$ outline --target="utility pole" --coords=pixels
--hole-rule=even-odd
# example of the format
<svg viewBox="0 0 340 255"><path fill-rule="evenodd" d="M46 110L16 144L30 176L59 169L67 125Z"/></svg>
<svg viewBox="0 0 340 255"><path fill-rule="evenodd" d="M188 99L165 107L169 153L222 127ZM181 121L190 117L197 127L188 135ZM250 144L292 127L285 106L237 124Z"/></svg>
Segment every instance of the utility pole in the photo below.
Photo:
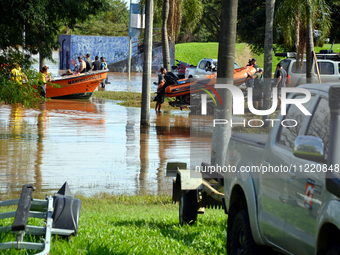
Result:
<svg viewBox="0 0 340 255"><path fill-rule="evenodd" d="M141 117L141 126L150 126L150 104L151 82L151 75L152 53L152 43L153 21L153 0L146 0L145 11L145 23L144 46L144 56L143 71L142 94Z"/></svg>
<svg viewBox="0 0 340 255"><path fill-rule="evenodd" d="M218 69L217 82L215 86L217 92L220 96L223 105L218 104L214 112L214 119L223 119L228 120L228 124L222 124L216 125L213 129L212 140L211 163L214 167L217 163L221 167L225 166L226 156L227 149L231 134L231 128L230 124L232 116L232 95L229 89L223 88L223 84L233 84L235 51L236 35L237 14L238 0L226 0L222 2L221 21L219 39L218 64Z"/></svg>
<svg viewBox="0 0 340 255"><path fill-rule="evenodd" d="M132 49L131 44L131 37L129 37L129 48L128 63L128 81L130 81L131 64L131 47Z"/></svg>
<svg viewBox="0 0 340 255"><path fill-rule="evenodd" d="M129 34L129 48L128 63L128 81L130 81L131 64L131 50L132 52L131 47L132 49L131 44L131 37ZM130 8L129 23L129 29L130 31L131 15L131 6L132 0L130 0Z"/></svg>

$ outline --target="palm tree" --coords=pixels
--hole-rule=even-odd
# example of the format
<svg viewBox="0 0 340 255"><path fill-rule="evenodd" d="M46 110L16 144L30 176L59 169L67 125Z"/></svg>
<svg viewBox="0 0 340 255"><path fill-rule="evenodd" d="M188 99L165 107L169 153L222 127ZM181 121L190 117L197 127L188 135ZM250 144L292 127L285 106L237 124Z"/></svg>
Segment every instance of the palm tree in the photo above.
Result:
<svg viewBox="0 0 340 255"><path fill-rule="evenodd" d="M142 92L141 118L141 126L148 127L150 124L150 102L151 80L151 76L152 54L152 46L153 16L153 0L146 0L145 9L145 20L144 43L144 56L143 69Z"/></svg>
<svg viewBox="0 0 340 255"><path fill-rule="evenodd" d="M265 32L264 55L264 101L263 108L265 109L269 109L270 94L271 88L272 66L272 62L273 40L273 22L275 6L275 0L266 0L266 21ZM264 116L265 119L269 118L266 116Z"/></svg>
<svg viewBox="0 0 340 255"><path fill-rule="evenodd" d="M233 84L235 51L236 37L237 16L238 0L226 0L222 2L221 19L220 28L219 45L218 56L218 84ZM232 104L232 95L228 88L217 88L216 91L220 95L223 105L218 105L214 113L214 119L223 119L228 120L228 124L218 125L214 127L212 138L211 165L217 164L224 167L226 156L227 148L231 134L231 127L230 125Z"/></svg>
<svg viewBox="0 0 340 255"><path fill-rule="evenodd" d="M202 0L156 0L154 7L162 6L156 1L163 1L162 20L162 39L163 61L163 66L168 70L170 70L170 57L168 37L168 33L167 29L169 28L170 32L171 42L174 46L175 41L179 34L182 24L186 30L191 31L194 29L202 17L203 9ZM157 13L157 9L155 12Z"/></svg>
<svg viewBox="0 0 340 255"><path fill-rule="evenodd" d="M313 35L313 30L318 29L323 32L322 36L326 37L331 27L330 18L330 9L325 0L304 0L300 1L292 0L283 0L280 4L275 18L278 26L282 29L282 33L286 44L292 46L294 41L297 54L297 67L300 62L300 68L302 68L303 63L302 59L306 50L306 59L307 63L306 74L307 82L311 82L314 73L313 66L313 52L314 48Z"/></svg>
<svg viewBox="0 0 340 255"><path fill-rule="evenodd" d="M170 6L169 4L169 0L164 0L163 4L162 17L163 21L162 30L162 42L163 62L163 67L165 67L168 71L172 70L170 68L170 58L169 47L167 27L169 14L169 10Z"/></svg>

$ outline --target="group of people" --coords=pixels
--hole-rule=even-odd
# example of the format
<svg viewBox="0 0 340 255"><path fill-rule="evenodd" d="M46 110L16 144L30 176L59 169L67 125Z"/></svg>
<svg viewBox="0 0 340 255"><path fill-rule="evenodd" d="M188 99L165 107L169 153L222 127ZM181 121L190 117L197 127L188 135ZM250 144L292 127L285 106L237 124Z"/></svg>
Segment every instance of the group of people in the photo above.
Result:
<svg viewBox="0 0 340 255"><path fill-rule="evenodd" d="M85 73L91 71L106 70L107 68L106 58L104 57L100 57L100 62L98 56L95 57L95 61L91 63L90 56L90 55L88 52L85 57L85 55L81 56L78 57L78 61L80 62L79 70L77 72L81 73ZM105 84L110 84L108 77L101 83L101 87L105 88Z"/></svg>
<svg viewBox="0 0 340 255"><path fill-rule="evenodd" d="M263 82L263 69L259 68L257 64L256 63L256 59L254 58L249 61L248 67L250 65L252 65L257 71L254 76L253 79L249 80L248 86L251 86L253 89L253 100L254 106L257 110L262 108L262 100L263 96L262 96L264 80ZM278 90L278 108L280 108L281 102L281 88L286 86L287 73L283 67L281 62L277 64L277 68L274 75L274 85Z"/></svg>
<svg viewBox="0 0 340 255"><path fill-rule="evenodd" d="M92 70L93 71L102 70L106 70L107 68L106 58L105 57L101 57L99 63L99 57L97 56L96 55L95 60L91 65L90 55L88 52L85 57L84 54L82 58L82 56L77 57L80 64L79 69L79 73L83 73L88 72Z"/></svg>

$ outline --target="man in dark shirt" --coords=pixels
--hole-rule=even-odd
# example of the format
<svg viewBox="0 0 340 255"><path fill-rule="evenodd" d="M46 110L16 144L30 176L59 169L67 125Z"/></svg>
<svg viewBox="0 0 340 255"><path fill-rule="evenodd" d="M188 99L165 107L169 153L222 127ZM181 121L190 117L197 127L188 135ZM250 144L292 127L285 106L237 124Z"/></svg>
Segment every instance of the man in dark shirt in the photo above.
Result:
<svg viewBox="0 0 340 255"><path fill-rule="evenodd" d="M287 73L283 67L281 62L277 64L277 70L276 70L274 78L275 78L275 87L278 88L278 107L280 110L281 104L281 89L282 87L286 87L286 83Z"/></svg>
<svg viewBox="0 0 340 255"><path fill-rule="evenodd" d="M100 67L101 63L99 61L99 57L97 56L96 55L95 60L92 64L92 70L95 71L100 70Z"/></svg>

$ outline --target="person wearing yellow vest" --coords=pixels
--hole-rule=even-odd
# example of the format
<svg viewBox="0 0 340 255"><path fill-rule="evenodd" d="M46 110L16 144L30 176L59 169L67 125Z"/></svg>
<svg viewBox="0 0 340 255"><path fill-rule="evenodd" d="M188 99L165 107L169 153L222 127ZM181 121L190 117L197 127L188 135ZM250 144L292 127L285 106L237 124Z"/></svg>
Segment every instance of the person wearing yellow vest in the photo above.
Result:
<svg viewBox="0 0 340 255"><path fill-rule="evenodd" d="M15 82L21 85L23 79L27 81L27 78L25 74L23 73L21 68L19 64L18 63L14 63L14 67L11 71L10 81Z"/></svg>
<svg viewBox="0 0 340 255"><path fill-rule="evenodd" d="M42 97L46 97L46 83L51 81L51 76L48 72L49 67L45 66L44 66L39 74L39 80L40 86L38 88L39 92Z"/></svg>
<svg viewBox="0 0 340 255"><path fill-rule="evenodd" d="M105 58L103 57L100 58L101 63L100 67L101 65L101 70L106 70L107 68L107 63L105 62Z"/></svg>
<svg viewBox="0 0 340 255"><path fill-rule="evenodd" d="M48 74L48 69L50 68L46 66L44 66L39 74L39 80L43 83L45 84L46 83L51 81L51 76L49 72Z"/></svg>

